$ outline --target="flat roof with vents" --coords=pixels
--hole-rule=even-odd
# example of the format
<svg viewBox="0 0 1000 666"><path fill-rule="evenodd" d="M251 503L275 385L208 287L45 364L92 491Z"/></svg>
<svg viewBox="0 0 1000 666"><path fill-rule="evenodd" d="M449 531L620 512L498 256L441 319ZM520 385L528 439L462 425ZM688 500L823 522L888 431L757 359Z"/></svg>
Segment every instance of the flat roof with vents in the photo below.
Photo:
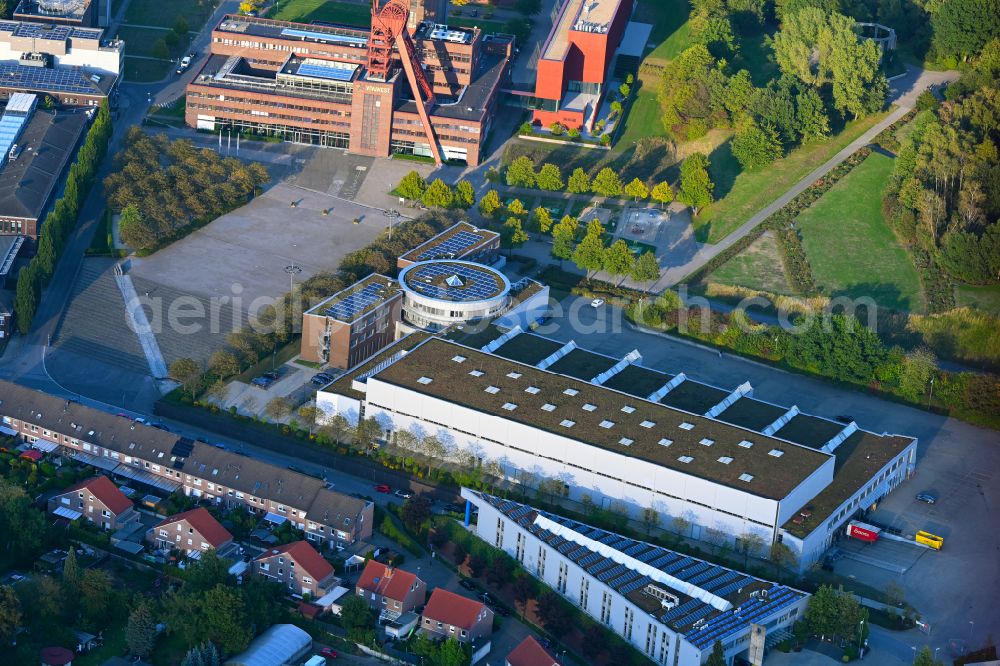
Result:
<svg viewBox="0 0 1000 666"><path fill-rule="evenodd" d="M686 413L593 384L461 346L439 338L431 338L398 361L379 372L372 378L503 418L516 418L502 406L517 394L516 421L617 452L769 498L781 499L831 458L828 453L792 445L718 421ZM738 443L751 438L766 444L745 450ZM779 461L768 455L768 451L779 446L787 451ZM752 473L756 478L753 484L739 482L739 473ZM468 367L480 368L485 374L479 378L468 375ZM434 376L434 383L423 386L416 381L422 376ZM733 457L733 465L720 465L716 459L721 456ZM710 456L699 442L703 439L713 440ZM677 457L688 455L695 458L690 464L679 463ZM450 361L458 353L469 359L461 364ZM672 441L669 448L659 443L666 433ZM512 371L523 375L515 381L505 376ZM539 388L537 395L524 391L527 385ZM686 421L696 427L687 431L678 426ZM570 429L559 424L566 419L575 422ZM635 440L631 445L623 446L622 436ZM641 427L644 420L656 423L654 428ZM592 412L582 409L586 403L598 407ZM636 408L632 413L622 412L624 405ZM604 421L615 422L613 428L601 427ZM488 386L500 389L496 394L487 393Z"/></svg>

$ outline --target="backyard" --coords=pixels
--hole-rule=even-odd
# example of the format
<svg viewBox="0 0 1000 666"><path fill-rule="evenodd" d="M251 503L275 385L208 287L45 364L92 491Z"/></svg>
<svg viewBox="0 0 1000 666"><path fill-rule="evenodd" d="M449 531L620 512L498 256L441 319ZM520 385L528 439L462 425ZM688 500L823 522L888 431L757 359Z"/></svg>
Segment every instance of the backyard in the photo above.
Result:
<svg viewBox="0 0 1000 666"><path fill-rule="evenodd" d="M798 217L796 221L807 257L818 285L829 295L843 294L853 298L869 296L881 306L903 311L923 312L924 306L918 274L906 250L900 246L884 219L881 210L881 192L891 172L894 159L876 151L835 185L820 199Z"/></svg>

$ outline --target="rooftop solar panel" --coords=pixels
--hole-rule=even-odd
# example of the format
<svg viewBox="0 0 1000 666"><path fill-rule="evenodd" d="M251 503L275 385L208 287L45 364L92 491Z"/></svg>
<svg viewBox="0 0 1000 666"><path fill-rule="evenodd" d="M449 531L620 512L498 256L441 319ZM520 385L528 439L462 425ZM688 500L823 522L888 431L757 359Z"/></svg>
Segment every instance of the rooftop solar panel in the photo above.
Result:
<svg viewBox="0 0 1000 666"><path fill-rule="evenodd" d="M440 258L456 258L462 256L465 250L483 241L483 236L467 231L459 231L459 232L421 253L414 259L417 261L422 261Z"/></svg>
<svg viewBox="0 0 1000 666"><path fill-rule="evenodd" d="M0 84L9 87L16 87L31 91L73 93L95 95L103 95L102 91L83 71L75 69L55 69L40 67L24 66L15 61L0 62Z"/></svg>
<svg viewBox="0 0 1000 666"><path fill-rule="evenodd" d="M384 284L370 284L357 292L353 293L325 311L326 315L339 321L349 322L354 320L359 314L372 305L382 300L385 290Z"/></svg>
<svg viewBox="0 0 1000 666"><path fill-rule="evenodd" d="M719 589L715 594L718 596L723 597L743 587L753 581L753 579L748 577L744 577Z"/></svg>
<svg viewBox="0 0 1000 666"><path fill-rule="evenodd" d="M444 301L463 302L486 300L501 295L503 288L498 285L498 279L495 273L482 267L453 262L440 263L418 264L407 272L407 283L410 288L426 297Z"/></svg>
<svg viewBox="0 0 1000 666"><path fill-rule="evenodd" d="M322 42L348 44L354 46L363 47L367 45L367 38L345 35L332 34L323 32L286 28L281 31L282 36L313 40Z"/></svg>
<svg viewBox="0 0 1000 666"><path fill-rule="evenodd" d="M357 69L357 65L346 67L320 65L314 63L302 63L297 70L297 75L340 81L350 81Z"/></svg>
<svg viewBox="0 0 1000 666"><path fill-rule="evenodd" d="M692 599L667 612L661 617L661 621L666 622L682 617L686 615L703 603L696 599Z"/></svg>
<svg viewBox="0 0 1000 666"><path fill-rule="evenodd" d="M722 576L705 584L703 588L710 592L727 584L735 580L741 576L740 572L729 571Z"/></svg>
<svg viewBox="0 0 1000 666"><path fill-rule="evenodd" d="M695 609L690 613L677 620L677 626L682 626L691 624L712 612L715 609L707 604L700 608Z"/></svg>

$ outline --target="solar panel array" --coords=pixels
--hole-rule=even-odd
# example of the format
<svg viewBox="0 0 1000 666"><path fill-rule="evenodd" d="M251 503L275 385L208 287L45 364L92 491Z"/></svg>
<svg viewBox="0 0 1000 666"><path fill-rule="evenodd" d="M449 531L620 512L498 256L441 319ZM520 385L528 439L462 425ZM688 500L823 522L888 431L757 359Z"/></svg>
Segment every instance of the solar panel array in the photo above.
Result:
<svg viewBox="0 0 1000 666"><path fill-rule="evenodd" d="M485 268L455 263L431 263L424 265L418 265L407 273L409 287L426 297L447 301L460 302L484 300L498 296L502 293L496 277ZM457 276L462 284L454 286L445 283L445 279Z"/></svg>
<svg viewBox="0 0 1000 666"><path fill-rule="evenodd" d="M281 31L281 36L291 37L295 37L323 42L336 43L345 44L358 47L365 47L367 44L367 38L345 35L331 34L322 32L296 29L290 28L286 28Z"/></svg>
<svg viewBox="0 0 1000 666"><path fill-rule="evenodd" d="M326 315L339 321L348 322L352 321L362 312L383 299L386 288L383 284L374 283L366 286L362 289L346 297L324 311Z"/></svg>
<svg viewBox="0 0 1000 666"><path fill-rule="evenodd" d="M307 62L300 65L296 73L302 76L340 81L350 81L357 69L358 65L323 65L312 62Z"/></svg>
<svg viewBox="0 0 1000 666"><path fill-rule="evenodd" d="M65 41L70 35L70 28L65 26L53 26L50 24L28 23L19 23L13 30L14 36L36 39L44 39Z"/></svg>
<svg viewBox="0 0 1000 666"><path fill-rule="evenodd" d="M0 62L0 85L7 87L15 87L35 91L65 93L73 93L91 95L102 95L100 88L81 71L73 69L54 69L39 67L23 66L16 62Z"/></svg>
<svg viewBox="0 0 1000 666"><path fill-rule="evenodd" d="M467 249L483 241L483 236L469 231L460 231L423 252L416 257L414 261L424 261L448 256L453 257L459 257Z"/></svg>

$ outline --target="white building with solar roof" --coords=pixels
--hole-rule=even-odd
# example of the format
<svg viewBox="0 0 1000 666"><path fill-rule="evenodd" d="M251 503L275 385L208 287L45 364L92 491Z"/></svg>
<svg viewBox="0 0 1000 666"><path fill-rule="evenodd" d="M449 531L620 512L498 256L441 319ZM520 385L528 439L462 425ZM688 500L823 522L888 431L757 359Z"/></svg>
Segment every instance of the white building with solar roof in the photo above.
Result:
<svg viewBox="0 0 1000 666"><path fill-rule="evenodd" d="M477 537L515 558L522 567L580 609L609 628L655 663L676 666L696 666L706 661L716 641L722 643L728 664L737 656L747 657L752 632L763 626L765 646L771 646L790 636L790 627L804 615L809 597L807 593L647 543L629 538L509 500L463 488L462 497L479 508L477 524L472 528Z"/></svg>
<svg viewBox="0 0 1000 666"><path fill-rule="evenodd" d="M401 331L418 330L436 331L458 324L497 317L508 309L511 303L511 283L503 273L484 265L468 261L446 260L429 260L415 263L403 269L398 276L403 295Z"/></svg>

